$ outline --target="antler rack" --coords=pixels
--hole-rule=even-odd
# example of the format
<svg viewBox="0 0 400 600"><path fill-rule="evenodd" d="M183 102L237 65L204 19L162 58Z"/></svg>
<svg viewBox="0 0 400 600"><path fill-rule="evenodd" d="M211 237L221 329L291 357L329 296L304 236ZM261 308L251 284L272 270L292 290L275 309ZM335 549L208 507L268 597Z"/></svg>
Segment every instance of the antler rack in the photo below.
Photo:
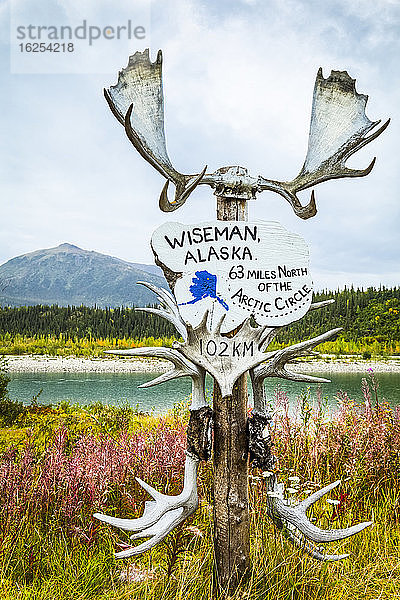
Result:
<svg viewBox="0 0 400 600"><path fill-rule="evenodd" d="M314 190L308 204L303 207L297 195L301 191L331 179L367 176L375 165L375 157L365 169L352 169L346 166L346 162L352 155L378 137L388 126L390 119L378 128L380 121L370 121L365 112L368 96L358 93L355 88L355 82L346 71L334 71L325 79L320 68L317 74L314 88L307 154L302 169L292 181L279 181L262 177L251 177L245 167L223 167L212 173L206 173L207 166L194 175L185 175L176 170L167 154L164 124L164 102L162 84L162 52L158 52L156 61L152 64L148 49L143 52L137 52L129 58L128 66L120 71L117 84L103 91L113 114L124 127L127 136L140 155L167 180L162 190L159 200L160 210L171 213L181 207L198 185L209 185L219 194L221 189L228 190L236 197L255 198L256 194L263 191L271 191L279 194L290 204L296 215L303 219L313 217L317 211ZM167 194L170 181L176 188L174 201L170 201Z"/></svg>

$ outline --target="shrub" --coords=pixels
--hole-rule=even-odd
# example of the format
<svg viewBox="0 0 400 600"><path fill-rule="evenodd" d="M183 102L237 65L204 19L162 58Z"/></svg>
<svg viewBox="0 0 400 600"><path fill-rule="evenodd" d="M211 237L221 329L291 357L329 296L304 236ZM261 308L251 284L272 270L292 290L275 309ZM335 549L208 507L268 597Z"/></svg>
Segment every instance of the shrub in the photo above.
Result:
<svg viewBox="0 0 400 600"><path fill-rule="evenodd" d="M0 401L4 399L7 396L8 392L8 384L10 380L10 379L7 375L6 365L6 361L4 357L0 357Z"/></svg>
<svg viewBox="0 0 400 600"><path fill-rule="evenodd" d="M11 400L8 394L8 383L11 381L7 374L7 365L4 357L0 357L0 425L7 427L13 425L21 414L26 410L22 402L15 401Z"/></svg>

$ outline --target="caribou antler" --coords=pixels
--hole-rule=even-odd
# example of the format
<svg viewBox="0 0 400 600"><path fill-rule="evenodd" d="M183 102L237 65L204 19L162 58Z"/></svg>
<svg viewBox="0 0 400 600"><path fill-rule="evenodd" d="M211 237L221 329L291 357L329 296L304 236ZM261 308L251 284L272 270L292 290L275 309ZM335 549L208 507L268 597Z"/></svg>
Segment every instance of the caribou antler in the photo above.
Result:
<svg viewBox="0 0 400 600"><path fill-rule="evenodd" d="M123 356L143 356L159 358L170 361L174 364L174 368L151 381L141 385L142 388L151 387L173 379L188 376L192 377L192 393L191 410L199 409L206 404L205 399L205 373L204 369L198 366L184 356L178 351L174 349L163 347L142 347L123 350L115 350L105 351L105 353Z"/></svg>
<svg viewBox="0 0 400 600"><path fill-rule="evenodd" d="M283 523L278 517L269 515L277 527L289 541L316 560L323 561L335 561L342 560L351 556L348 553L340 555L334 554L326 554L323 548L317 546L302 535L292 526L288 523Z"/></svg>
<svg viewBox="0 0 400 600"><path fill-rule="evenodd" d="M306 220L317 213L314 191L307 206L302 206L296 194L300 191L330 179L349 177L359 177L368 175L374 166L375 157L367 168L360 170L346 168L346 161L356 152L380 135L388 126L390 119L377 129L376 128L380 121L371 122L365 113L368 96L358 93L355 88L355 80L350 77L346 71L332 71L327 79L323 78L322 69L319 69L315 83L307 154L303 167L295 179L289 182L281 182L258 177L259 191L268 190L276 192L285 198L291 205L296 215ZM366 135L375 129L372 134Z"/></svg>
<svg viewBox="0 0 400 600"><path fill-rule="evenodd" d="M104 91L105 97L114 115L123 126L130 141L145 160L167 179L159 200L160 209L165 212L171 212L182 206L190 194L200 182L205 172L207 167L198 175L183 175L174 168L167 153L164 128L164 105L162 85L162 51L158 52L156 61L152 63L149 56L149 49L142 52L137 52L129 58L128 66L120 71L117 84ZM167 191L169 180L176 186L175 199L172 203L168 201Z"/></svg>
<svg viewBox="0 0 400 600"><path fill-rule="evenodd" d="M274 467L275 459L271 451L272 443L270 433L270 425L272 418L268 411L264 383L264 379L268 377L278 377L291 380L318 383L330 382L326 379L289 371L285 368L288 361L294 358L308 354L312 348L337 334L342 328L337 328L311 339L276 351L269 356L268 360L250 370L254 402L254 410L248 422L250 459L255 467L270 469ZM337 555L325 554L321 548L315 548L313 543L324 543L341 540L360 532L373 522L366 522L346 529L330 530L323 530L313 525L307 517L306 512L314 503L340 484L339 480L316 492L295 506L288 505L284 498L284 485L277 483L276 475L270 472L268 483L268 514L275 524L290 541L317 560L328 561L335 561L347 558L349 554ZM315 310L331 304L333 299L311 304L310 310Z"/></svg>
<svg viewBox="0 0 400 600"><path fill-rule="evenodd" d="M231 394L234 384L241 375L275 353L265 353L265 350L277 332L279 328L266 326L255 327L251 326L251 317L247 318L240 326L234 335L229 337L221 333L221 328L226 317L226 313L222 315L216 325L208 326L210 312L207 308L200 323L195 328L190 324L186 325L188 336L185 343L173 342L173 347L193 362L202 367L215 378L219 385L223 398Z"/></svg>
<svg viewBox="0 0 400 600"><path fill-rule="evenodd" d="M187 453L185 464L184 487L180 495L170 496L160 493L152 486L137 478L138 483L151 495L154 501L146 502L142 517L135 519L122 519L95 512L94 517L104 522L124 530L136 532L130 539L137 539L143 537L150 537L151 539L139 545L115 554L117 558L124 558L142 553L155 546L171 532L173 528L190 516L197 508L198 504L197 487L197 474L199 458Z"/></svg>

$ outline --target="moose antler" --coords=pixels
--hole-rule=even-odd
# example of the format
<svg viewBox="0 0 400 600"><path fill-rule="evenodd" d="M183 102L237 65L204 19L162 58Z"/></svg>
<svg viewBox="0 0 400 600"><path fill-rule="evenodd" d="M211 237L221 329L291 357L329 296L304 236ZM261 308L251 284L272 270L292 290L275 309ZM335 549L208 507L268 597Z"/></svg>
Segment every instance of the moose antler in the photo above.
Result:
<svg viewBox="0 0 400 600"><path fill-rule="evenodd" d="M153 500L145 503L145 509L142 517L135 519L122 519L98 513L94 514L97 519L124 530L135 532L130 539L150 538L139 545L114 554L118 558L125 558L142 553L152 548L166 537L175 527L186 519L196 510L198 505L197 486L197 471L200 460L209 458L211 439L210 425L211 417L211 410L208 406L205 399L205 371L187 359L174 349L159 347L139 348L117 351L110 351L106 353L129 356L152 356L170 360L174 365L174 369L139 387L150 387L178 377L190 376L192 380L192 393L191 412L188 430L183 492L176 496L170 496L160 493L156 489L139 478L135 479L152 496ZM165 297L169 303L168 292Z"/></svg>
<svg viewBox="0 0 400 600"><path fill-rule="evenodd" d="M152 63L149 56L149 48L142 52L137 52L129 58L128 66L120 71L117 84L104 91L105 97L114 115L123 126L130 141L145 160L167 179L159 200L160 209L165 212L171 212L183 205L187 198L199 183L204 175L206 166L199 175L183 175L174 168L167 153L164 128L164 103L162 85L162 53L159 49L156 61ZM167 192L169 180L176 186L175 198L174 202L169 202Z"/></svg>
<svg viewBox="0 0 400 600"><path fill-rule="evenodd" d="M297 196L297 192L331 179L347 177L361 177L369 174L375 164L375 157L366 169L356 170L345 166L349 157L380 135L388 126L390 119L378 128L379 121L370 121L365 113L368 96L358 93L355 88L355 82L346 71L332 71L329 77L325 79L320 68L317 75L314 90L307 156L300 172L293 181L283 182L249 175L246 168L236 166L222 167L211 173L206 173L206 166L200 173L193 175L183 175L174 168L167 153L164 126L164 103L162 85L162 52L158 52L156 61L151 63L148 49L143 52L137 52L129 58L128 66L120 71L117 84L104 91L106 99L114 115L123 126L130 141L145 160L167 179L159 199L161 211L171 212L183 205L188 197L199 184L205 184L214 188L216 194L247 198L255 198L257 192L268 190L278 193L290 203L296 215L306 220L317 213L314 190L308 205L302 206ZM167 192L170 181L176 186L174 202L169 202Z"/></svg>
<svg viewBox="0 0 400 600"><path fill-rule="evenodd" d="M281 182L258 177L259 191L268 190L276 192L285 198L291 205L296 215L303 219L307 219L315 215L317 210L313 191L308 206L302 206L296 194L300 191L325 181L337 178L367 176L371 171L376 161L375 157L367 168L360 170L346 168L346 161L356 152L380 135L389 125L390 119L377 129L380 120L373 122L364 114L368 96L358 93L355 88L355 80L350 77L346 71L332 71L329 77L325 79L320 68L317 75L314 90L307 156L300 172L295 179L289 182ZM366 135L374 129L370 136Z"/></svg>
<svg viewBox="0 0 400 600"><path fill-rule="evenodd" d="M146 287L156 294L160 305L155 308L150 307L136 308L135 311L154 314L171 322L185 341L187 338L187 331L185 323L180 315L178 307L174 298L166 289L158 287L150 283L139 281L137 283Z"/></svg>
<svg viewBox="0 0 400 600"><path fill-rule="evenodd" d="M315 526L308 518L306 512L313 504L339 485L340 480L321 488L293 507L284 500L284 484L278 484L275 474L271 473L267 485L269 489L267 493L268 497L267 510L268 515L287 538L318 560L329 561L335 561L347 558L349 554L337 555L325 554L321 548L314 548L310 541L316 543L326 543L343 540L360 532L374 522L370 521L365 522L344 529L328 530L323 530Z"/></svg>

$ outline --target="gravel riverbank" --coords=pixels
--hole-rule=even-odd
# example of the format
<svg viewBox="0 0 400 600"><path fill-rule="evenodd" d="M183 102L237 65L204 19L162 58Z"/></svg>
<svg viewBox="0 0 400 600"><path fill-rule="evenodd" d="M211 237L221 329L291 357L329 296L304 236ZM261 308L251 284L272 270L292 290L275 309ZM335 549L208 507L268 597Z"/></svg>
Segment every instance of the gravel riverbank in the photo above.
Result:
<svg viewBox="0 0 400 600"><path fill-rule="evenodd" d="M153 358L133 358L113 359L72 357L58 357L42 355L33 355L13 356L6 356L9 372L76 372L117 373L140 372L165 372L172 367L171 362ZM368 368L376 372L400 372L400 358L379 362L350 358L349 359L317 360L310 360L290 364L290 370L308 372L353 372L366 373Z"/></svg>

